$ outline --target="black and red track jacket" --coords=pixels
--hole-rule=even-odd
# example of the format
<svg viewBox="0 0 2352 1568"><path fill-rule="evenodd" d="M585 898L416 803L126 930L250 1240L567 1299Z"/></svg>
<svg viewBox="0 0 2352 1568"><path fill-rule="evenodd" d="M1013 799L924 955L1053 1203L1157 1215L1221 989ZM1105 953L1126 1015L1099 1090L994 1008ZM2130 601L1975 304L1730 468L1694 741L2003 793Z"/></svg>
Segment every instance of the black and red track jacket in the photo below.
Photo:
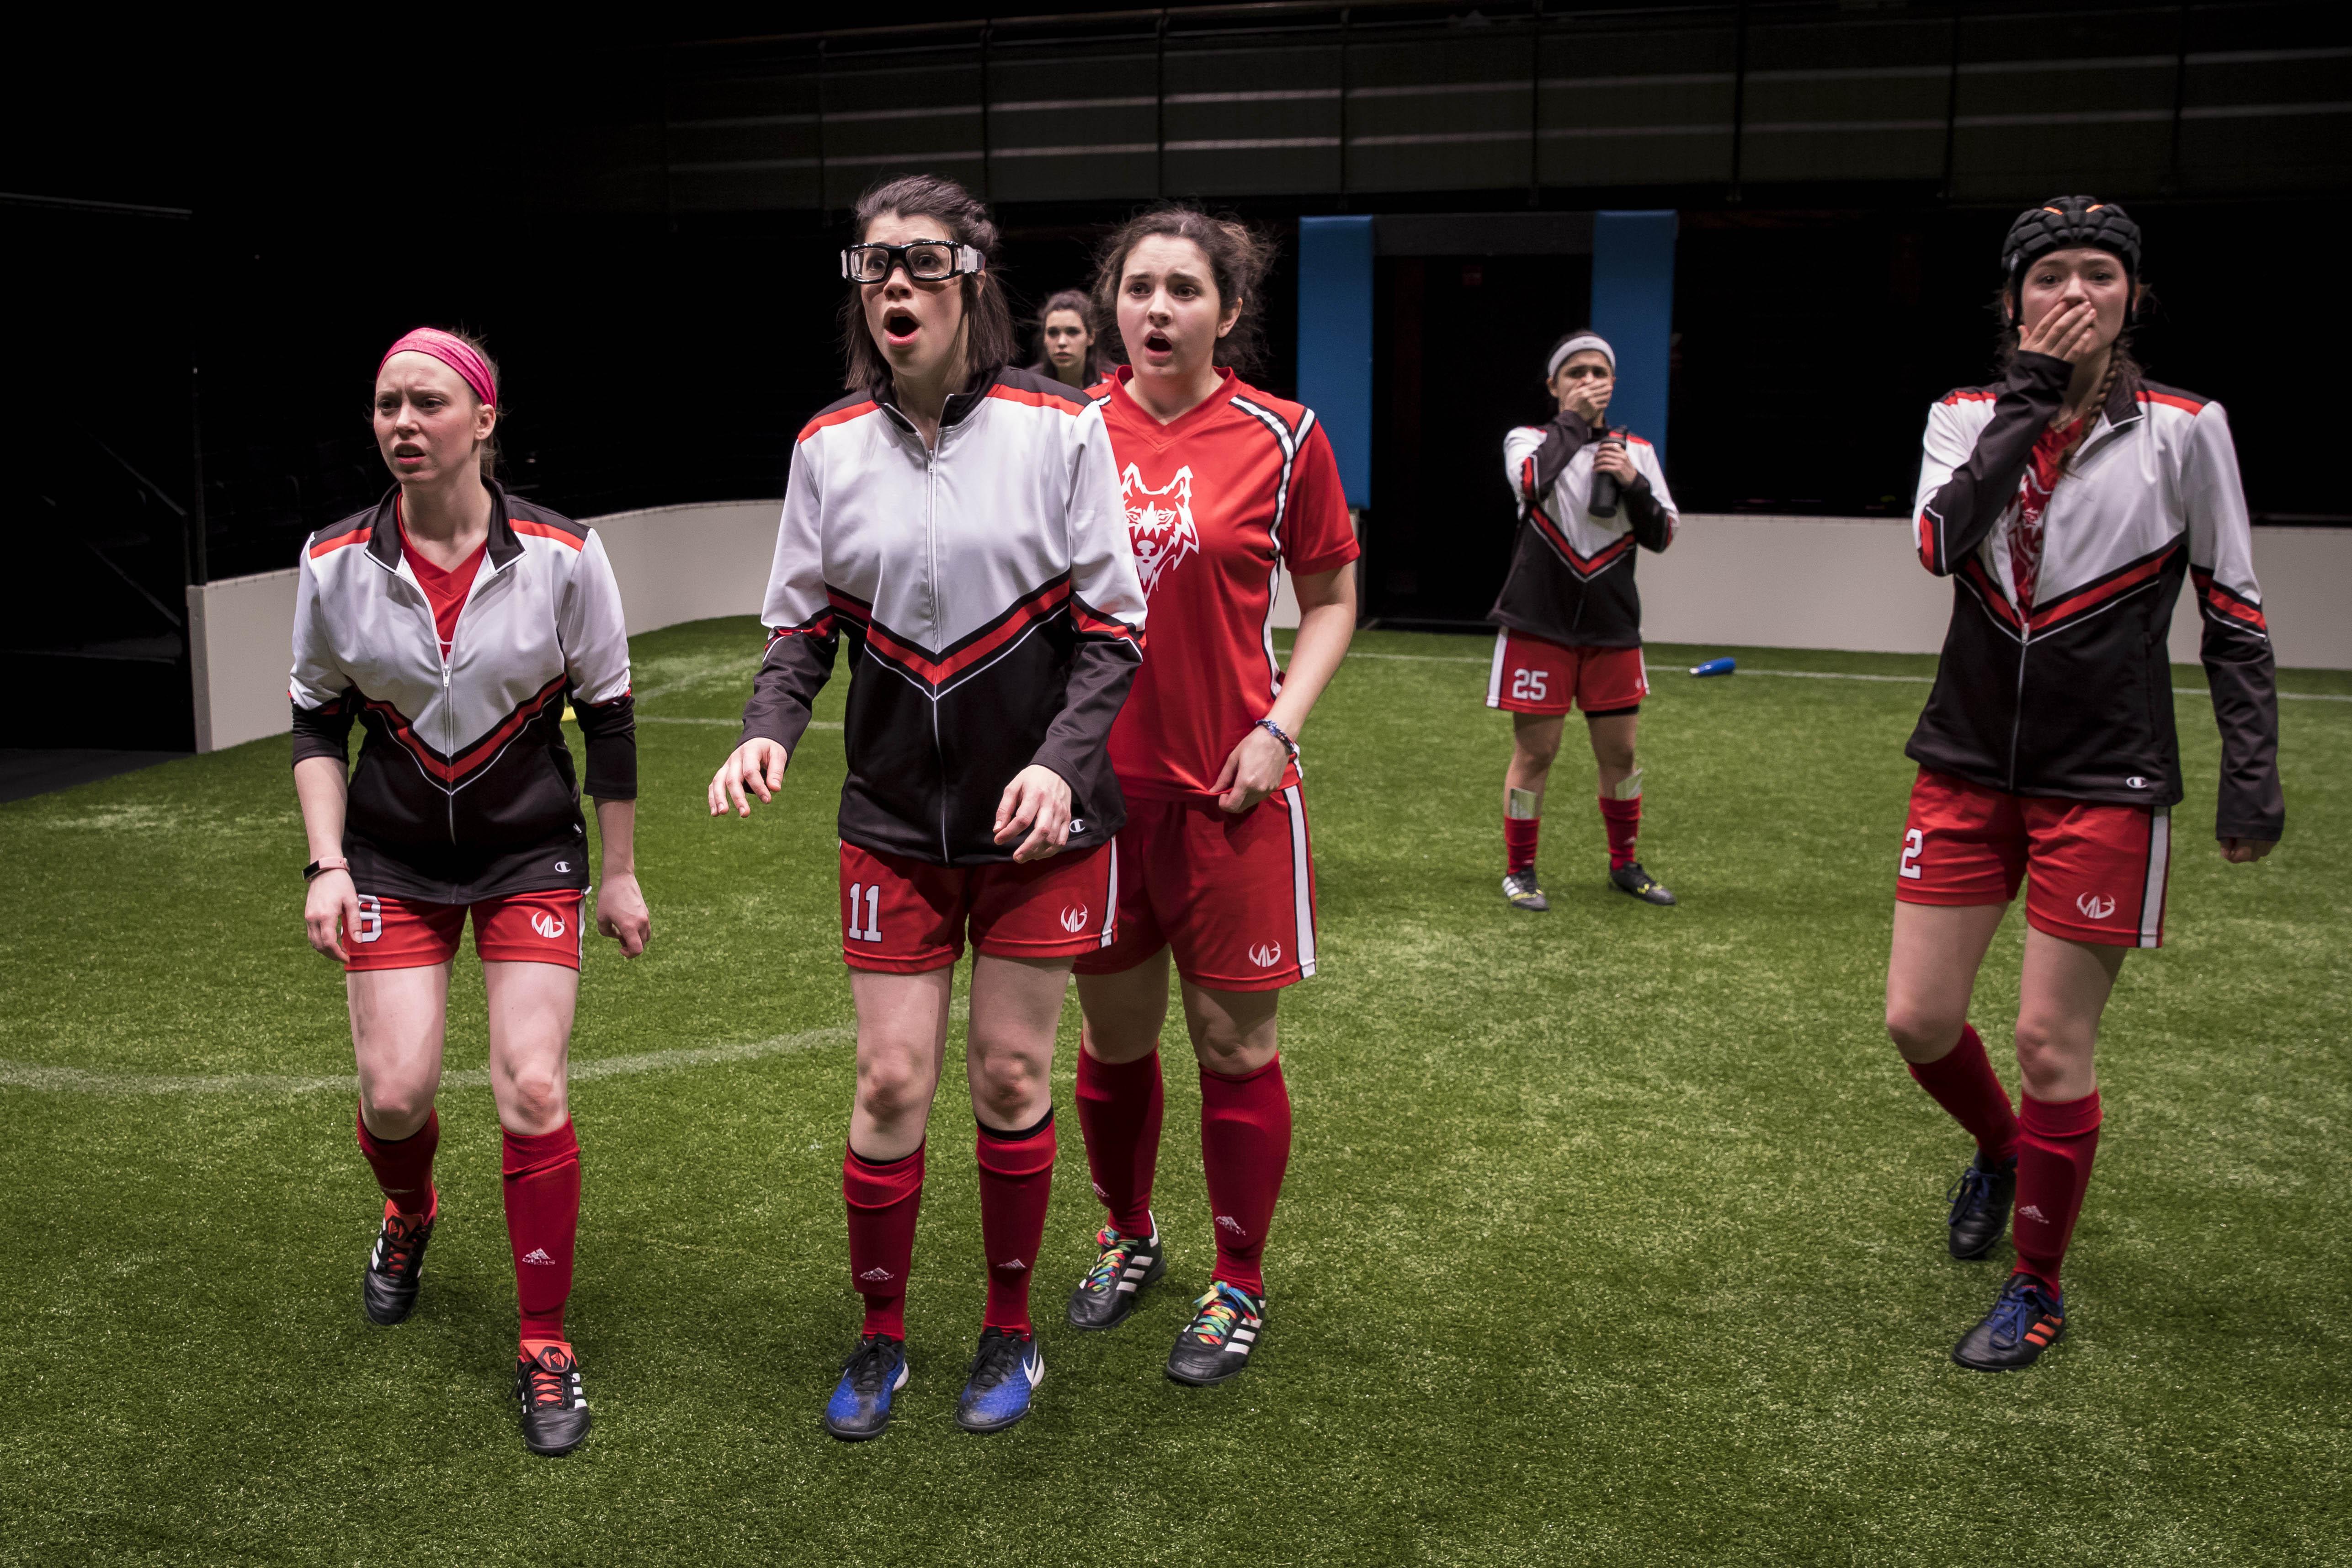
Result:
<svg viewBox="0 0 2352 1568"><path fill-rule="evenodd" d="M1623 487L1618 515L1596 519L1589 510L1597 439L1586 420L1564 412L1545 425L1516 428L1505 439L1505 469L1521 516L1512 563L1488 619L1543 640L1568 646L1634 647L1641 645L1640 601L1634 580L1634 547L1663 552L1672 542L1679 517L1651 443L1628 434L1625 444L1640 478Z"/></svg>
<svg viewBox="0 0 2352 1568"><path fill-rule="evenodd" d="M2183 799L2167 638L2183 579L2193 580L2202 623L2202 657L2222 745L2216 836L2276 841L2284 830L2273 653L2252 564L2251 532L2230 428L2222 405L2178 390L2119 377L2092 430L2078 444L2042 511L2043 548L2031 604L2020 605L2011 579L2009 534L2032 446L2061 404L2072 370L2055 357L2021 352L2000 383L1951 392L1929 410L1916 514L1918 553L1928 570L1955 578L1954 609L1935 685L1906 752L1923 766L2018 794L2167 808Z"/></svg>
<svg viewBox="0 0 2352 1568"><path fill-rule="evenodd" d="M994 814L1006 784L1032 763L1050 768L1072 787L1071 849L1108 843L1125 821L1125 806L1108 758L1108 737L1139 666L1145 610L1104 417L1079 390L1010 367L948 400L934 452L888 397L847 396L812 419L796 441L762 620L771 633L745 713L742 740L763 737L795 750L845 631L853 645L845 732L848 769L838 820L841 839L866 849L952 867L1009 862L1013 848L992 841Z"/></svg>
<svg viewBox="0 0 2352 1568"><path fill-rule="evenodd" d="M294 762L322 756L345 760L353 720L365 730L358 764L350 778L344 849L361 894L457 904L522 892L587 887L589 875L579 789L560 720L572 702L587 747L586 793L604 800L636 797L636 760L626 637L618 585L594 530L489 485L494 510L485 552L444 659L431 604L402 550L396 487L375 507L313 534L300 553L291 680Z"/></svg>

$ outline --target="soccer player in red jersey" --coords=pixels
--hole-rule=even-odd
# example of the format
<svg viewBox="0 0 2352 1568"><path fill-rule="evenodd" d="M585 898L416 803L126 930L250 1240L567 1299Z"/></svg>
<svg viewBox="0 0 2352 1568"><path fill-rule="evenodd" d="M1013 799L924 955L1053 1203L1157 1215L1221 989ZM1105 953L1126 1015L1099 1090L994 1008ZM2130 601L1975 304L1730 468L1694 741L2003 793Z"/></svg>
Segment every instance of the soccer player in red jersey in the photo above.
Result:
<svg viewBox="0 0 2352 1568"><path fill-rule="evenodd" d="M2125 335L2137 298L2141 233L2119 206L2072 195L2020 214L2003 246L2004 372L1998 383L1950 392L1929 410L1915 521L1923 565L1955 580L1954 610L1935 685L1906 750L1920 766L1898 866L1886 1008L1887 1028L1916 1081L1975 1138L1978 1153L1954 1189L1947 1226L1952 1257L1985 1257L2014 1214L2015 1264L1990 1313L1955 1345L1954 1361L1984 1371L2028 1366L2065 1331L2060 1270L2085 1194L2103 1116L2093 1058L2101 1017L2127 950L2161 946L2173 808L2183 797L2167 641L2182 582L2193 583L2221 754L2216 833L2224 860L2244 864L2268 854L2284 831L2273 663L2230 424L2220 404L2144 379ZM2015 1042L2023 1095L2014 1109L1967 1016L1980 963L2021 881L2029 885Z"/></svg>
<svg viewBox="0 0 2352 1568"><path fill-rule="evenodd" d="M1234 369L1252 358L1267 249L1241 225L1170 205L1133 218L1108 242L1097 283L1097 319L1116 321L1128 362L1097 392L1119 473L1132 549L1152 613L1150 652L1110 738L1110 756L1130 813L1121 834L1118 936L1076 964L1084 1019L1076 1094L1091 1173L1108 1213L1095 1266L1069 1300L1070 1322L1104 1330L1122 1321L1167 1264L1150 1200L1163 1107L1159 1039L1167 1013L1171 950L1202 1090L1202 1141L1215 1244L1215 1272L1167 1361L1168 1376L1195 1385L1223 1382L1244 1370L1264 1328L1263 1251L1289 1154L1292 1113L1276 1047L1279 991L1316 972L1314 877L1296 739L1345 653L1356 620L1352 564L1359 554L1331 446L1310 410L1250 387ZM1287 568L1303 616L1286 672L1276 664L1270 632L1277 582Z"/></svg>
<svg viewBox="0 0 2352 1568"><path fill-rule="evenodd" d="M522 1321L515 1381L524 1437L533 1453L565 1454L587 1437L591 1416L563 1314L572 1279L582 1170L566 1092L566 1058L578 994L588 856L572 762L560 722L570 702L586 739L585 792L596 800L604 883L596 898L598 928L634 957L645 948L650 920L633 870L636 757L623 604L601 541L592 529L507 493L490 475L499 409L495 367L471 337L425 328L400 339L379 364L373 399L373 433L396 485L378 505L310 537L299 563L291 682L294 779L311 853L305 921L315 949L343 963L361 1089L357 1139L385 1197L380 1232L362 1278L362 1306L374 1322L396 1324L412 1313L439 1207L432 1176L450 968L469 910L488 993L490 1082L504 1137L504 1200ZM366 732L355 771L346 758L354 721Z"/></svg>
<svg viewBox="0 0 2352 1568"><path fill-rule="evenodd" d="M1536 873L1541 804L1570 707L1583 708L1598 771L1599 806L1609 841L1611 886L1649 904L1671 906L1675 895L1650 876L1636 856L1643 780L1635 752L1639 706L1648 693L1634 576L1635 547L1661 552L1671 544L1679 517L1650 443L1602 423L1615 386L1613 350L1598 335L1580 328L1559 340L1548 358L1547 384L1559 411L1549 424L1514 429L1505 439L1505 472L1519 505L1521 523L1508 575L1489 617L1499 623L1486 703L1514 715L1514 747L1504 790L1505 897L1515 907L1534 913L1549 910Z"/></svg>
<svg viewBox="0 0 2352 1568"><path fill-rule="evenodd" d="M852 393L811 420L796 442L762 619L772 632L737 748L709 784L712 815L773 797L846 633L853 664L845 734L848 768L838 819L844 952L856 1018L856 1084L843 1167L851 1281L866 1303L861 1334L824 1413L827 1430L850 1441L879 1436L908 1378L904 1312L931 1105L942 1069L955 963L972 946L966 1074L976 1120L982 1236L990 1271L981 1333L957 1416L966 1430L997 1431L1024 1418L1045 1373L1028 1307L1056 1152L1049 1071L1072 959L1113 939L1120 857L1113 841L1126 812L1105 748L1139 664L1143 611L1102 415L1081 392L1011 365L1013 321L988 268L998 234L984 206L951 180L909 175L868 190L856 210L842 318Z"/></svg>

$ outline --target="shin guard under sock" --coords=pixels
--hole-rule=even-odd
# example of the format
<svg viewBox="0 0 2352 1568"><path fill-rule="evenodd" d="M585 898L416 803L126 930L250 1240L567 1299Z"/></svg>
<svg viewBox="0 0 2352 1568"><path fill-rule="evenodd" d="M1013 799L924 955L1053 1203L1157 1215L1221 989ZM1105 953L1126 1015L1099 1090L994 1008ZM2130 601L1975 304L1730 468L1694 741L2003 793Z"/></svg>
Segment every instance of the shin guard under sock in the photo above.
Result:
<svg viewBox="0 0 2352 1568"><path fill-rule="evenodd" d="M1159 1052L1125 1063L1106 1063L1082 1049L1076 1069L1076 1097L1087 1159L1096 1196L1106 1205L1110 1225L1123 1235L1149 1237L1151 1231L1150 1210L1163 1117L1164 1086Z"/></svg>
<svg viewBox="0 0 2352 1568"><path fill-rule="evenodd" d="M2055 1291L2060 1286L2060 1270L2090 1179L2102 1117L2100 1096L2096 1092L2072 1102L2050 1103L2021 1093L2021 1132L2012 1239L2017 1256L2016 1270L2032 1274Z"/></svg>
<svg viewBox="0 0 2352 1568"><path fill-rule="evenodd" d="M410 1136L394 1141L380 1138L366 1126L363 1117L357 1119L357 1140L381 1189L395 1211L405 1218L427 1215L434 1209L436 1194L430 1176L439 1136L437 1109L429 1113L425 1124Z"/></svg>
<svg viewBox="0 0 2352 1568"><path fill-rule="evenodd" d="M925 1176L925 1145L919 1145L912 1152L891 1161L872 1161L845 1147L843 1173L843 1189L846 1211L852 1286L866 1301L861 1335L882 1334L905 1339L904 1305L919 1201Z"/></svg>
<svg viewBox="0 0 2352 1568"><path fill-rule="evenodd" d="M1990 1064L1980 1038L1972 1026L1964 1024L1958 1042L1942 1057L1927 1063L1906 1062L1910 1076L1976 1140L1980 1154L1992 1163L2005 1162L2017 1156L2020 1125L2007 1093Z"/></svg>
<svg viewBox="0 0 2352 1568"><path fill-rule="evenodd" d="M1607 833L1612 871L1618 870L1635 863L1636 847L1642 807L1641 797L1637 795L1628 800L1616 800L1605 796L1599 798L1598 803Z"/></svg>
<svg viewBox="0 0 2352 1568"><path fill-rule="evenodd" d="M561 1127L543 1134L520 1134L503 1130L502 1183L504 1205L516 1274L522 1339L564 1339L563 1312L572 1283L581 1186L579 1150L572 1123L568 1119Z"/></svg>
<svg viewBox="0 0 2352 1568"><path fill-rule="evenodd" d="M1539 817L1517 818L1506 814L1503 820L1507 856L1507 874L1518 875L1532 872L1536 864L1541 823Z"/></svg>
<svg viewBox="0 0 2352 1568"><path fill-rule="evenodd" d="M1292 1112L1279 1056L1255 1072L1231 1077L1202 1069L1202 1140L1207 1187L1213 1213L1216 1249L1214 1278L1263 1297L1263 1249L1286 1168L1292 1136Z"/></svg>
<svg viewBox="0 0 2352 1568"><path fill-rule="evenodd" d="M980 1124L976 1143L984 1249L990 1275L983 1325L1029 1333L1032 1328L1029 1308L1030 1284L1045 1231L1056 1141L1050 1107L1043 1120L1030 1128L1006 1133Z"/></svg>

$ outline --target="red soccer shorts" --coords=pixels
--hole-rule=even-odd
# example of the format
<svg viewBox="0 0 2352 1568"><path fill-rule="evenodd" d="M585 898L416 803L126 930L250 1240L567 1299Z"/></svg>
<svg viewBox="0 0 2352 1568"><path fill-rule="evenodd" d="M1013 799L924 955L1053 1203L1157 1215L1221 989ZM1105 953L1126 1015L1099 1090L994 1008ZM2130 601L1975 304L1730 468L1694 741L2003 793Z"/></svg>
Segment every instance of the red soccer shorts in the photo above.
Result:
<svg viewBox="0 0 2352 1568"><path fill-rule="evenodd" d="M976 953L1023 959L1069 957L1105 946L1115 929L1118 860L1116 843L1073 854L1067 852L1028 864L1006 862L952 868L843 843L840 879L845 920L843 955L851 968L892 973L919 973L951 966L963 953L967 931Z"/></svg>
<svg viewBox="0 0 2352 1568"><path fill-rule="evenodd" d="M2154 948L2161 946L2169 854L2168 810L2021 796L1922 768L1913 789L1896 892L1898 902L1946 905L2004 904L2014 898L2021 880L2030 880L2026 919L2043 933L2076 942Z"/></svg>
<svg viewBox="0 0 2352 1568"><path fill-rule="evenodd" d="M1649 695L1642 648L1569 647L1506 628L1497 631L1486 706L1511 712L1547 716L1567 715L1574 705L1589 716L1634 710Z"/></svg>
<svg viewBox="0 0 2352 1568"><path fill-rule="evenodd" d="M581 961L584 894L578 889L556 889L515 894L470 904L477 954L482 960L550 963L579 969ZM470 906L360 894L357 925L346 933L347 971L357 972L434 966L453 960Z"/></svg>
<svg viewBox="0 0 2352 1568"><path fill-rule="evenodd" d="M1299 788L1287 786L1241 816L1224 812L1213 799L1129 800L1129 821L1117 837L1121 857L1117 937L1108 946L1077 961L1080 974L1124 972L1169 946L1182 977L1213 990L1252 991L1285 988L1316 973L1315 882L1307 820Z"/></svg>

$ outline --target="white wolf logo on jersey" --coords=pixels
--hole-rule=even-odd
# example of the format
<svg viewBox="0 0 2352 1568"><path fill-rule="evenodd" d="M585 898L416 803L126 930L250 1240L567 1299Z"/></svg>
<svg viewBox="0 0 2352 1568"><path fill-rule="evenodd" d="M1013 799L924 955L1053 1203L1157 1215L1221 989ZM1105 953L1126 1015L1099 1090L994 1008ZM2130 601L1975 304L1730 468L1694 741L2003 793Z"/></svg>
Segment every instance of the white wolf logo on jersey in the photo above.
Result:
<svg viewBox="0 0 2352 1568"><path fill-rule="evenodd" d="M1129 464L1120 479L1134 558L1143 591L1150 599L1164 573L1201 548L1192 509L1192 470L1187 465L1179 469L1169 484L1156 490L1144 486L1138 465Z"/></svg>

